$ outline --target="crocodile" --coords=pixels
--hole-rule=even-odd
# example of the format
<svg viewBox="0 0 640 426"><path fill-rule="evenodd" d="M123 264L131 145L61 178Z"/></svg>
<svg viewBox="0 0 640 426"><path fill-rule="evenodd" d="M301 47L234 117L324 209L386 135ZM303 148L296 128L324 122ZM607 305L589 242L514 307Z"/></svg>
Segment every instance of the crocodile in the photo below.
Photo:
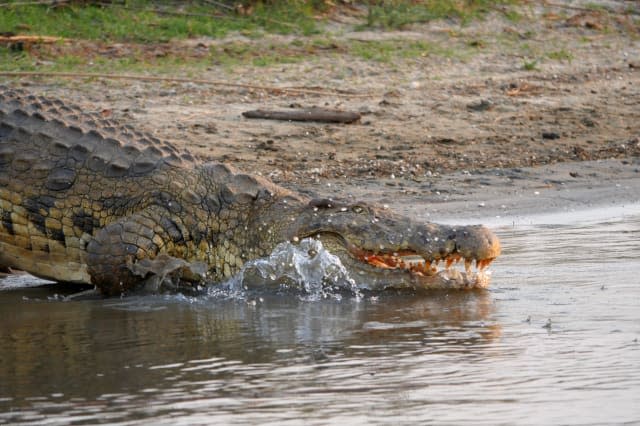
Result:
<svg viewBox="0 0 640 426"><path fill-rule="evenodd" d="M313 197L281 187L261 176L244 173L229 164L200 160L185 149L93 111L53 98L16 88L0 86L0 267L20 270L57 282L88 284L106 296L135 292L156 278L156 289L163 290L165 280L185 289L222 282L237 274L248 261L266 257L281 243L296 244L309 237L320 241L325 249L339 258L345 268L364 282L377 283L375 288L467 288L486 287L489 275L481 271L500 254L500 242L493 232L481 225L449 226L414 220L372 203ZM464 269L451 266L463 262Z"/></svg>

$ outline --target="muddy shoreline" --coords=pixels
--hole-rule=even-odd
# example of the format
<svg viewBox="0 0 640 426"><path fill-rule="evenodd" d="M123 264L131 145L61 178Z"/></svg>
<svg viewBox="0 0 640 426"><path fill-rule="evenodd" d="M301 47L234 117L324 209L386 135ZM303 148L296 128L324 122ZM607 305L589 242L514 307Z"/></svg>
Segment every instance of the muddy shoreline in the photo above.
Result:
<svg viewBox="0 0 640 426"><path fill-rule="evenodd" d="M627 160L606 160L558 163L553 165L522 168L491 169L472 172L459 172L441 175L425 183L413 183L373 180L335 181L303 186L303 190L313 194L330 195L346 198L359 198L386 205L395 210L417 218L443 223L482 223L493 226L540 224L552 219L554 223L569 223L595 219L599 217L607 219L620 215L640 213L640 158Z"/></svg>

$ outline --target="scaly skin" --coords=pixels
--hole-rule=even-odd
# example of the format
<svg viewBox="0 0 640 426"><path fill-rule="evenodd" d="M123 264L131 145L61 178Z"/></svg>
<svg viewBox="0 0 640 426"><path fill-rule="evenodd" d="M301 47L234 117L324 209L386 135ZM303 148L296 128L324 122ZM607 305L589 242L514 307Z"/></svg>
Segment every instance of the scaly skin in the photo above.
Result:
<svg viewBox="0 0 640 426"><path fill-rule="evenodd" d="M438 274L433 267L440 260L474 260L481 269L500 253L499 241L492 232L481 226L451 227L414 221L365 203L344 203L312 198L286 190L261 177L240 173L231 166L215 163L201 163L188 152L153 137L63 102L0 86L0 266L24 270L37 276L63 282L94 284L105 295L119 294L138 288L156 276L180 277L180 286L205 279L208 283L222 281L236 274L246 261L269 255L277 244L287 241L296 242L306 237L320 238L326 248L338 256L347 268L366 278L375 287L436 287L464 288L485 286L487 281L472 273Z"/></svg>

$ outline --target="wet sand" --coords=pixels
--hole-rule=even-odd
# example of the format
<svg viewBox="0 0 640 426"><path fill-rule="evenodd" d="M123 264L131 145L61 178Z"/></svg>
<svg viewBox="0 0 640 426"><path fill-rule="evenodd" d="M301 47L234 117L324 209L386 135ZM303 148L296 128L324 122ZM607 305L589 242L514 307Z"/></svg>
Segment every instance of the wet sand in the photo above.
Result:
<svg viewBox="0 0 640 426"><path fill-rule="evenodd" d="M555 215L554 223L566 223L583 221L592 218L640 212L640 159L633 158L628 160L607 160L560 163L536 167L493 169L472 172L461 172L439 175L423 182L397 182L393 179L374 180L336 181L304 186L309 192L329 196L364 199L379 203L411 216L443 223L467 223L480 222L494 226L539 223L543 216Z"/></svg>

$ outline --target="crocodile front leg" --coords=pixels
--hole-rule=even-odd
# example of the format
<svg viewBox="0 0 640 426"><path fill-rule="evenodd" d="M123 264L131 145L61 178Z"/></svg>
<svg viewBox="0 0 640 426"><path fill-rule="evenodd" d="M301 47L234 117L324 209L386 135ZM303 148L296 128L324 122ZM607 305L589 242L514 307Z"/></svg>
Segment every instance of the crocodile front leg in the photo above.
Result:
<svg viewBox="0 0 640 426"><path fill-rule="evenodd" d="M87 267L92 282L104 295L116 295L146 285L158 286L169 274L179 273L180 278L190 281L202 280L206 272L207 267L198 262L192 264L183 259L184 253L177 257L173 247L183 246L188 237L188 233L184 227L168 218L168 212L155 206L142 212L130 215L110 224L99 231L87 245Z"/></svg>

